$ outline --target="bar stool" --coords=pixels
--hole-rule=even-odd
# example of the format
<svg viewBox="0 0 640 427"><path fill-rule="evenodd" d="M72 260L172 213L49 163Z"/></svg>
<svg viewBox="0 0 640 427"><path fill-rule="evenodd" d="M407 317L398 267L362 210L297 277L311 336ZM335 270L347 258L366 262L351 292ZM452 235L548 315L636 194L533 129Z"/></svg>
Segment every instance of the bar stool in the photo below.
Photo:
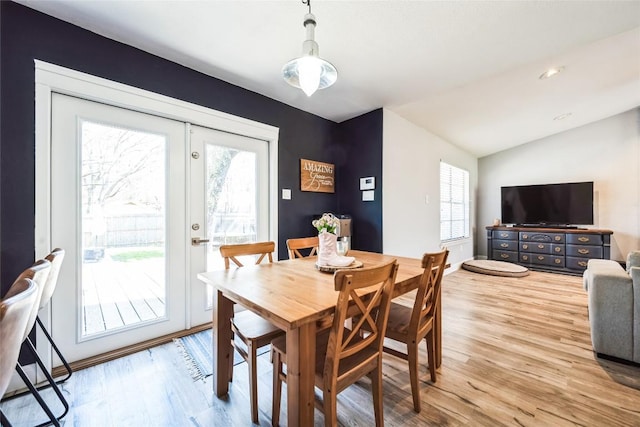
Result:
<svg viewBox="0 0 640 427"><path fill-rule="evenodd" d="M13 372L17 364L21 345L24 339L24 334L30 314L36 304L37 292L37 285L31 279L22 279L15 282L11 287L5 296L0 302L0 341L2 345L0 348L0 397L6 392ZM0 409L0 424L3 426L11 426L8 420Z"/></svg>

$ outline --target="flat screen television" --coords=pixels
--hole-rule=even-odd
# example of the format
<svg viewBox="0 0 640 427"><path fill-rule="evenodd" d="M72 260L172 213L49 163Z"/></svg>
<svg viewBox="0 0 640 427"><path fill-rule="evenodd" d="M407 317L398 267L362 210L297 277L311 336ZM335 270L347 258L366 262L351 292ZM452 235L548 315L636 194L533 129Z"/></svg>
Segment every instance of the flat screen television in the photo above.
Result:
<svg viewBox="0 0 640 427"><path fill-rule="evenodd" d="M593 224L593 182L572 183L514 186L501 187L501 212L502 222L506 224L513 224L525 226L547 226L566 227L574 225L588 225Z"/></svg>

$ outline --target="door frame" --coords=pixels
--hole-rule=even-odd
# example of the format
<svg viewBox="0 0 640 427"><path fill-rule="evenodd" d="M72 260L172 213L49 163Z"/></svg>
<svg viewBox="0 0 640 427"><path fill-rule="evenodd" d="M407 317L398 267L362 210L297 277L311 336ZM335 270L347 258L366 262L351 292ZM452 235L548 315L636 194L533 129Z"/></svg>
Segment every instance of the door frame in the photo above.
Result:
<svg viewBox="0 0 640 427"><path fill-rule="evenodd" d="M269 167L269 237L278 244L278 146L279 128L155 93L38 60L34 60L35 74L35 251L36 259L46 256L52 248L51 229L51 189L50 185L51 127L51 97L53 92L59 93L184 122L266 141L268 143ZM52 348L40 330L37 328L37 343L44 362L50 372L52 366ZM39 314L46 327L50 327L51 319L50 303ZM192 217L188 202L185 207L186 218ZM188 276L184 278L187 282L187 293L191 294L191 284ZM187 247L185 265L190 265L189 252ZM35 380L39 381L45 377L38 371ZM185 180L188 191L189 179L189 172ZM184 149L188 151L190 145L187 140ZM184 240L185 247L191 243Z"/></svg>

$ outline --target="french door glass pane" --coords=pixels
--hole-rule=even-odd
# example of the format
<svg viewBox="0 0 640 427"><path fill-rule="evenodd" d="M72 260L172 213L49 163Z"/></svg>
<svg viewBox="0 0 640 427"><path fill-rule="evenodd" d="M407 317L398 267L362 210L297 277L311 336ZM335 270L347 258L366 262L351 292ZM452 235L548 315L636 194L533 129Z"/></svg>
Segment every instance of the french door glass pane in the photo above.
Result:
<svg viewBox="0 0 640 427"><path fill-rule="evenodd" d="M256 153L208 143L205 145L206 165L205 170L206 224L207 238L210 242L207 251L207 271L224 268L224 263L219 253L220 245L231 244L251 243L257 241L257 157ZM211 301L211 289L207 287L207 301ZM252 260L244 260L240 256L240 261L246 265L246 261L250 264Z"/></svg>
<svg viewBox="0 0 640 427"><path fill-rule="evenodd" d="M165 277L166 209L166 181L165 176L166 136L89 121L81 121L81 166L82 298L82 337L137 325L165 317L166 288Z"/></svg>

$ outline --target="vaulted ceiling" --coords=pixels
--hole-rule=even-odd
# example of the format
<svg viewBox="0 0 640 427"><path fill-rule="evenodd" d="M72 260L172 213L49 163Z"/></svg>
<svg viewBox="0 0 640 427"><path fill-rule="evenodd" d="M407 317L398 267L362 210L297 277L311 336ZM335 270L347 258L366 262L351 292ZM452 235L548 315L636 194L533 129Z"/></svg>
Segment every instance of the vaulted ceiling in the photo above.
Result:
<svg viewBox="0 0 640 427"><path fill-rule="evenodd" d="M338 68L338 83L309 97L283 81L280 70L286 62L300 55L305 33L302 19L309 9L299 0L271 1L136 1L18 0L22 4L84 28L339 123L382 106L471 153L480 157L640 107L640 1L340 1L312 0L312 11L317 20L316 37L321 56ZM547 80L538 77L550 67L564 67L562 72Z"/></svg>

